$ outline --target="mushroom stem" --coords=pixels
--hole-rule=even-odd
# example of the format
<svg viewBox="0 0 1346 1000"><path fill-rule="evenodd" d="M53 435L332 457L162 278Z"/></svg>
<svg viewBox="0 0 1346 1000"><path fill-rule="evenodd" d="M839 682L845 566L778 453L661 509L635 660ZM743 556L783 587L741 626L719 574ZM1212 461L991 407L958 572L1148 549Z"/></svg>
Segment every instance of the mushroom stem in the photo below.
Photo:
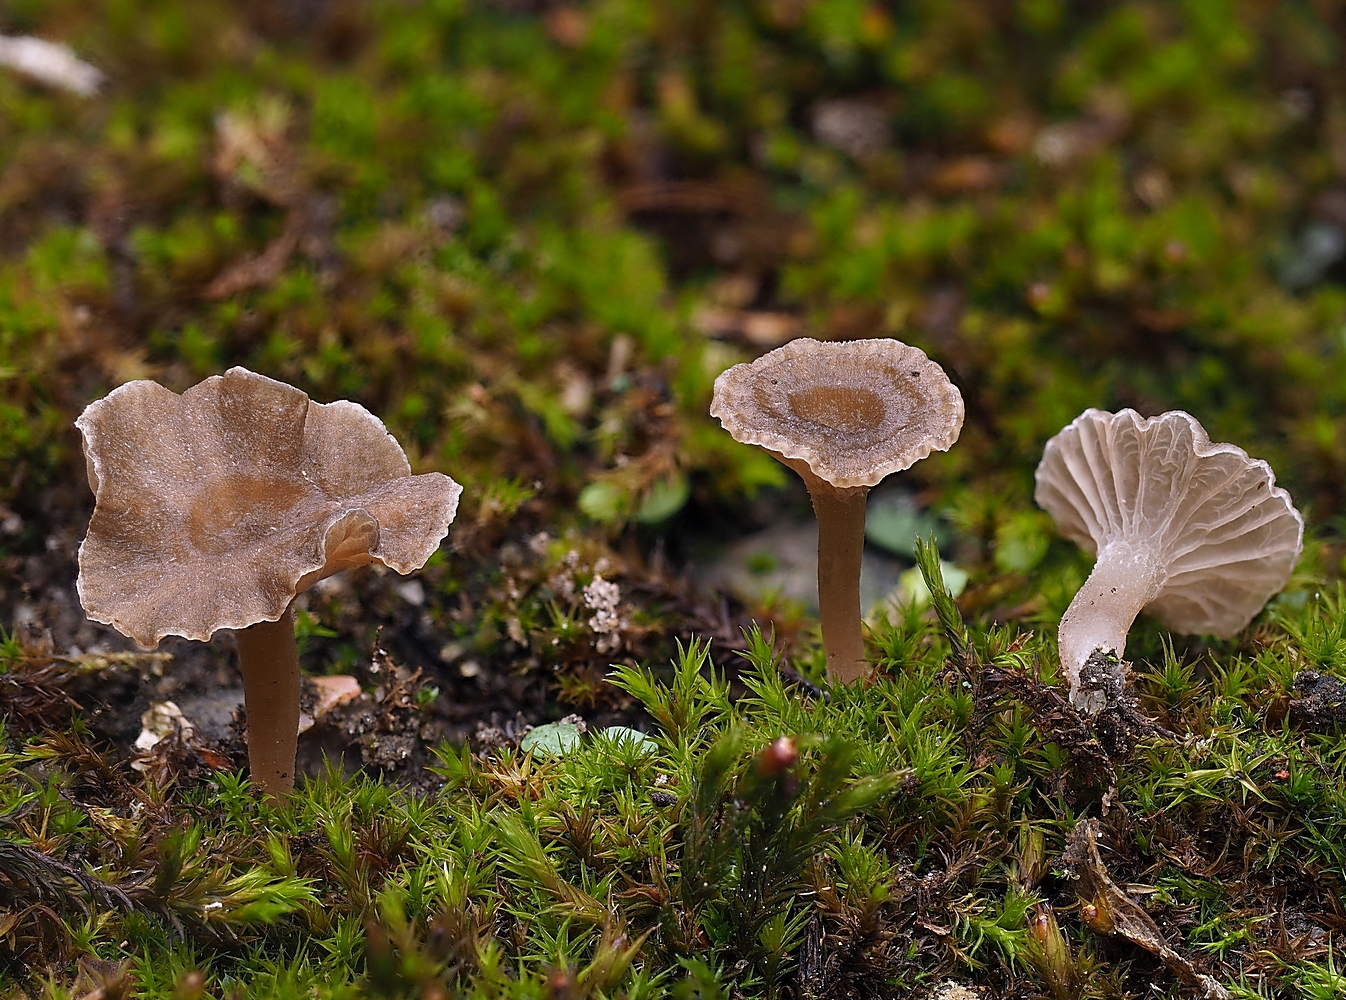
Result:
<svg viewBox="0 0 1346 1000"><path fill-rule="evenodd" d="M1129 630L1139 612L1157 596L1162 583L1158 558L1144 546L1120 540L1108 544L1099 551L1094 569L1085 584L1077 593L1062 618L1058 633L1058 648L1061 665L1070 683L1070 699L1077 708L1094 715L1104 707L1101 693L1080 691L1080 676L1083 666L1096 649L1114 653L1122 660Z"/></svg>
<svg viewBox="0 0 1346 1000"><path fill-rule="evenodd" d="M294 612L291 604L279 620L259 622L236 632L241 672L243 676L251 779L271 797L281 799L293 788L299 718L300 677L297 644L294 631Z"/></svg>
<svg viewBox="0 0 1346 1000"><path fill-rule="evenodd" d="M867 672L860 602L860 580L868 487L838 488L810 472L796 468L806 481L818 522L818 583L821 626L829 676L849 684Z"/></svg>

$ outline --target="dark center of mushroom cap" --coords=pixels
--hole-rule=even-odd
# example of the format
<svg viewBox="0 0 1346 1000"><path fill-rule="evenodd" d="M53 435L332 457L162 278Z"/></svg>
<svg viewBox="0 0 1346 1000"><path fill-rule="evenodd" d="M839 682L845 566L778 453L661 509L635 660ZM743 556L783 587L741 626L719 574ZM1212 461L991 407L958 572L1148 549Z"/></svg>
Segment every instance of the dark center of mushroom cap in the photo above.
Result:
<svg viewBox="0 0 1346 1000"><path fill-rule="evenodd" d="M858 433L868 428L875 428L884 421L888 408L879 393L865 387L842 385L825 385L811 387L789 393L787 397L790 408L797 417L848 434Z"/></svg>
<svg viewBox="0 0 1346 1000"><path fill-rule="evenodd" d="M957 438L964 417L961 396L942 370L920 350L892 339L826 343L800 338L748 364L734 366L717 378L711 410L737 440L766 447L784 459L804 461L815 475L840 488L872 486L891 472L906 468L935 449L945 449Z"/></svg>
<svg viewBox="0 0 1346 1000"><path fill-rule="evenodd" d="M322 516L321 494L302 480L253 472L238 472L202 482L200 491L192 497L188 514L188 532L192 543L200 552L215 555L241 550L266 539L294 517L297 508L302 508L307 500L313 502L316 516Z"/></svg>
<svg viewBox="0 0 1346 1000"><path fill-rule="evenodd" d="M773 422L774 426L800 442L810 442L834 455L858 455L874 448L885 450L887 442L908 432L923 433L918 425L934 416L926 386L896 367L878 364L863 372L819 373L818 366L798 363L781 368L772 378L759 380L751 389L756 412Z"/></svg>

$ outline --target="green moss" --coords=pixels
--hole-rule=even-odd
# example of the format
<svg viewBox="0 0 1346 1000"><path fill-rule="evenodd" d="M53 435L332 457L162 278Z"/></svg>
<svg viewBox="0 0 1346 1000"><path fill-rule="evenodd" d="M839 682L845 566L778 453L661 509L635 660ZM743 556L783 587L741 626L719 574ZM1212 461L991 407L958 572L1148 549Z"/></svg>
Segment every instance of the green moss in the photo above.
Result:
<svg viewBox="0 0 1346 1000"><path fill-rule="evenodd" d="M1038 952L1031 921L1060 893L1044 881L1075 817L1101 814L1117 846L1112 863L1146 879L1145 907L1158 916L1182 914L1173 943L1291 996L1305 983L1332 982L1332 960L1285 962L1275 954L1274 901L1286 892L1303 914L1315 914L1346 886L1346 856L1336 832L1346 805L1346 756L1338 737L1289 729L1282 722L1288 679L1305 662L1327 668L1339 656L1342 598L1313 603L1264 634L1261 652L1223 667L1182 664L1171 655L1138 678L1144 707L1191 734L1187 739L1149 738L1111 786L1092 783L1026 704L985 687L991 677L1049 661L1047 643L1027 632L968 630L933 576L938 623L914 615L877 632L880 670L874 683L816 698L784 685L766 637L750 634L744 696L734 700L700 644L684 649L667 683L645 669L618 668L611 680L642 702L655 723L647 740L577 734L546 752L440 750L441 792L416 798L364 777L327 776L304 784L283 809L265 805L227 773L146 812L91 804L133 787L120 769L95 792L84 777L91 751L67 739L12 740L0 764L0 814L8 833L0 873L19 900L42 899L73 928L84 952L130 963L146 996L169 996L185 970L203 970L208 986L267 996L282 986L323 996L404 996L441 984L467 995L526 997L559 980L606 995L677 996L697 980L769 997L799 974L806 937L822 934L824 953L853 964L850 982L911 988L950 974L1007 976L1017 989L1040 989L1106 961L1107 945L1083 936L1065 911L1055 967ZM44 946L22 928L3 939L15 959L30 958ZM53 861L58 854L84 859L74 868ZM1112 995L1104 982L1078 995Z"/></svg>
<svg viewBox="0 0 1346 1000"><path fill-rule="evenodd" d="M158 789L121 770L115 806L87 794L78 731L11 739L0 766L1 878L35 908L0 934L8 958L58 970L79 953L130 962L146 995L190 994L184 972L204 969L213 993L431 995L431 982L483 996L800 995L845 980L863 994L925 990L949 974L1057 997L1140 993L1155 973L1135 951L1095 940L1060 903L1045 872L1077 816L1107 813L1118 865L1175 940L1249 995L1328 996L1340 988L1341 949L1313 931L1346 876L1336 830L1346 808L1340 739L1287 722L1295 674L1305 667L1342 675L1340 507L1346 493L1346 299L1340 262L1314 258L1311 224L1339 220L1341 52L1321 4L1159 4L763 2L692 4L605 0L533 14L512 3L316 4L313 23L288 23L281 5L9 3L4 30L64 39L110 74L105 92L86 101L0 74L0 503L23 514L23 530L3 541L8 574L72 525L82 471L73 420L84 404L128 378L154 376L177 390L235 363L296 383L319 399L356 398L383 416L420 470L443 469L465 484L461 550L429 567L427 617L491 668L527 671L577 698L625 697L603 683L586 606L572 593L652 537L732 515L746 499L789 481L778 462L728 438L706 412L714 377L761 346L706 322L707 309L785 312L822 337L895 336L919 345L958 376L970 415L959 444L904 477L953 526L947 554L972 575L959 612L934 589L940 629L913 612L875 630L882 675L871 688L818 699L784 687L759 636L737 701L691 645L663 678L628 664L618 680L659 722L653 756L590 737L556 760L443 750L443 794L417 799L365 778L324 777L276 815L227 775L189 792ZM1184 739L1146 741L1110 790L1085 780L1070 746L1025 699L987 688L995 670L1053 677L1052 631L1088 566L1031 505L1032 473L1045 440L1086 406L1189 409L1216 436L1270 461L1310 518L1310 553L1290 589L1246 636L1222 644L1172 639L1142 620L1132 640L1143 707ZM653 665L703 617L663 597L631 610L648 640L631 659ZM822 141L815 112L837 98L884 124L870 144ZM361 639L316 606L305 639L328 668L356 660ZM786 733L800 750L789 780L761 773L762 749ZM817 677L817 647L781 629L793 669ZM129 902L80 903L92 874L126 892ZM259 260L271 263L221 297L211 283ZM546 529L550 540L506 568L504 552ZM519 633L539 653L521 667L502 645ZM726 298L723 277L753 290Z"/></svg>

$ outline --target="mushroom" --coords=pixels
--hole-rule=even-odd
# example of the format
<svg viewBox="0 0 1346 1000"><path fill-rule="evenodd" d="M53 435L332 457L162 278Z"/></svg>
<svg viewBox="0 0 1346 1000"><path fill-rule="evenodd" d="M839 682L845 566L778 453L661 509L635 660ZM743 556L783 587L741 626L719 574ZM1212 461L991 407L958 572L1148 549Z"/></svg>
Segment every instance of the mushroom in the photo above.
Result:
<svg viewBox="0 0 1346 1000"><path fill-rule="evenodd" d="M177 394L151 381L131 381L88 406L78 420L96 504L79 555L78 593L87 615L150 648L167 634L207 641L218 629L236 629L247 715L250 768L253 780L275 797L292 788L299 720L299 671L292 610L293 598L319 580L347 568L377 562L404 574L421 567L437 548L455 514L462 487L440 472L413 476L405 454L377 417L353 402L315 403L294 387L237 367Z"/></svg>
<svg viewBox="0 0 1346 1000"><path fill-rule="evenodd" d="M849 683L866 672L859 590L867 492L889 474L906 469L935 450L947 450L957 439L965 416L962 397L941 368L918 349L890 338L828 343L801 337L749 363L732 366L716 378L710 411L736 440L762 447L805 479L819 524L818 573L820 616L829 675Z"/></svg>
<svg viewBox="0 0 1346 1000"><path fill-rule="evenodd" d="M1114 414L1089 408L1048 442L1036 473L1035 502L1053 516L1061 533L1098 557L1092 573L1063 616L1059 630L1060 661L1071 686L1071 703L1093 715L1105 707L1108 699L1095 679L1080 676L1088 662L1099 668L1088 672L1124 685L1125 669L1121 662L1129 629L1139 611L1146 608L1173 632L1229 637L1240 631L1289 578L1302 547L1303 522L1286 490L1276 487L1273 469L1232 444L1213 444L1197 419L1182 411L1171 411L1146 420L1129 408Z"/></svg>

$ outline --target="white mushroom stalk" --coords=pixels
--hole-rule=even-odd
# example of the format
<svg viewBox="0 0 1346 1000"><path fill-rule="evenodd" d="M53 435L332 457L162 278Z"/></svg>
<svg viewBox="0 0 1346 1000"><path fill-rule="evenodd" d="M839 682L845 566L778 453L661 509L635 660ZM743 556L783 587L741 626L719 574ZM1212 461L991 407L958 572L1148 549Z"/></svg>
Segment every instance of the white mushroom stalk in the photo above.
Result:
<svg viewBox="0 0 1346 1000"><path fill-rule="evenodd" d="M1119 539L1100 548L1093 571L1061 619L1058 636L1060 659L1073 685L1078 685L1080 671L1095 649L1123 658L1129 629L1141 611L1157 597L1161 588L1159 560L1150 548ZM1098 697L1092 697L1090 707L1097 702L1097 708L1103 707Z"/></svg>
<svg viewBox="0 0 1346 1000"><path fill-rule="evenodd" d="M1093 714L1107 705L1102 689L1083 686L1080 674L1096 651L1123 659L1129 628L1144 608L1175 632L1229 637L1239 632L1288 580L1302 547L1303 522L1286 491L1276 486L1272 468L1231 444L1213 444L1197 420L1183 411L1171 411L1147 420L1129 408L1114 414L1090 408L1048 442L1036 474L1036 503L1052 514L1061 533L1097 555L1096 566L1062 618L1058 638L1061 666L1070 683L1072 703Z"/></svg>

